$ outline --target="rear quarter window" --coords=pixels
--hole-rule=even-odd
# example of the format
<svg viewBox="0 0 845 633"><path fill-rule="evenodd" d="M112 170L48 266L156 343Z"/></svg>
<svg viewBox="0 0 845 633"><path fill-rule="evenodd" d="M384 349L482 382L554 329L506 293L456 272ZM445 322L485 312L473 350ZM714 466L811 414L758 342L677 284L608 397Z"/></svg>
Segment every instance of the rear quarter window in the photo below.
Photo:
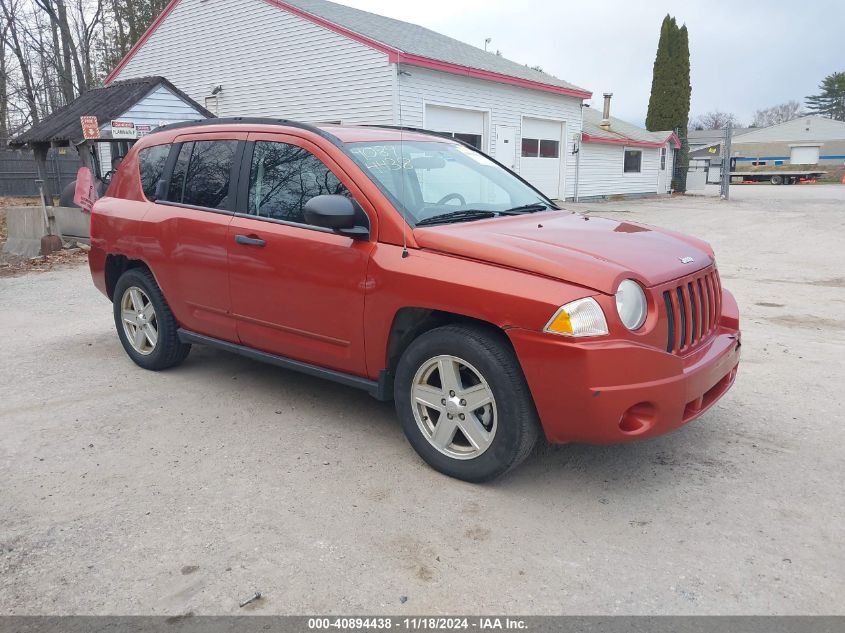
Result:
<svg viewBox="0 0 845 633"><path fill-rule="evenodd" d="M229 205L229 183L237 144L236 140L214 140L210 141L188 141L182 145L171 175L168 197L168 201L212 209L226 209Z"/></svg>
<svg viewBox="0 0 845 633"><path fill-rule="evenodd" d="M147 147L139 152L139 159L140 177L143 191L146 198L153 200L158 182L162 177L171 146L169 144Z"/></svg>

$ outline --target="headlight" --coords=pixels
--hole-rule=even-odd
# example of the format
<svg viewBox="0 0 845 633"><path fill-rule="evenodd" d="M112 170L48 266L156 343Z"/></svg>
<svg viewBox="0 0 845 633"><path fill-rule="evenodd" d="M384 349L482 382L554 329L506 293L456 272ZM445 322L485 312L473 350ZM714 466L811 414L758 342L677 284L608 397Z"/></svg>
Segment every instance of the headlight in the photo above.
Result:
<svg viewBox="0 0 845 633"><path fill-rule="evenodd" d="M544 331L555 334L573 337L598 336L608 334L608 328L604 314L598 303L591 296L568 303L558 309L546 325Z"/></svg>
<svg viewBox="0 0 845 633"><path fill-rule="evenodd" d="M621 282L615 295L617 310L621 320L626 327L630 330L636 330L640 328L646 320L647 312L647 304L645 294L641 286L636 282L630 279L627 279Z"/></svg>

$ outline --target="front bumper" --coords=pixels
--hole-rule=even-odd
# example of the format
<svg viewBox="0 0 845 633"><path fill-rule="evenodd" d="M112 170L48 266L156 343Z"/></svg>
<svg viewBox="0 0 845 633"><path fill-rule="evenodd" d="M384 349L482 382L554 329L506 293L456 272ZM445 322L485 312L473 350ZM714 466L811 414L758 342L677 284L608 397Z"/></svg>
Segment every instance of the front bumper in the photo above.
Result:
<svg viewBox="0 0 845 633"><path fill-rule="evenodd" d="M731 295L723 291L723 315L711 339L690 355L680 356L628 341L602 340L581 343L542 333L514 328L507 331L523 369L548 440L555 443L580 442L606 444L656 436L670 432L698 417L708 409L731 387L737 374L741 344L736 305Z"/></svg>

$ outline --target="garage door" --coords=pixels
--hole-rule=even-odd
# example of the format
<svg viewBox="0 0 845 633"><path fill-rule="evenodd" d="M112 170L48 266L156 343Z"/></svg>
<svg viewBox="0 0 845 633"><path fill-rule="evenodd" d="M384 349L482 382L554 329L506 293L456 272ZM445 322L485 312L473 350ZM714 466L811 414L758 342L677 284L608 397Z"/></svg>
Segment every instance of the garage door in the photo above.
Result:
<svg viewBox="0 0 845 633"><path fill-rule="evenodd" d="M561 122L530 118L525 118L522 125L520 171L520 175L551 198L564 198L564 185L562 173L564 149L565 127Z"/></svg>
<svg viewBox="0 0 845 633"><path fill-rule="evenodd" d="M791 149L790 163L797 165L813 165L818 164L819 158L819 146L793 146Z"/></svg>
<svg viewBox="0 0 845 633"><path fill-rule="evenodd" d="M425 109L425 128L434 131L446 133L472 145L481 150L483 146L485 120L485 113L481 111L439 106L427 105Z"/></svg>

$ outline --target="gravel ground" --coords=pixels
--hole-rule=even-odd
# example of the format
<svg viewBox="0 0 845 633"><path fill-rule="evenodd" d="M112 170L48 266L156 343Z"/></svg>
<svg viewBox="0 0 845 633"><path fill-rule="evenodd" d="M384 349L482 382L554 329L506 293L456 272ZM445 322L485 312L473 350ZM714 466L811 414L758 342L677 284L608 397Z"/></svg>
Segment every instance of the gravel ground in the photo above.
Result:
<svg viewBox="0 0 845 633"><path fill-rule="evenodd" d="M714 244L725 284L739 299L743 320L743 361L735 388L703 418L664 438L613 447L569 446L544 448L516 472L489 485L474 486L445 478L426 467L404 440L389 404L378 403L361 392L199 347L182 367L160 374L145 372L132 365L117 342L108 302L94 289L84 266L0 280L0 600L0 614L444 613L603 614L842 614L845 571L843 548L843 397L845 345L845 186L792 187L734 187L730 203L704 196L580 206L586 211L665 226L702 236ZM237 604L258 590L265 596L243 610Z"/></svg>

